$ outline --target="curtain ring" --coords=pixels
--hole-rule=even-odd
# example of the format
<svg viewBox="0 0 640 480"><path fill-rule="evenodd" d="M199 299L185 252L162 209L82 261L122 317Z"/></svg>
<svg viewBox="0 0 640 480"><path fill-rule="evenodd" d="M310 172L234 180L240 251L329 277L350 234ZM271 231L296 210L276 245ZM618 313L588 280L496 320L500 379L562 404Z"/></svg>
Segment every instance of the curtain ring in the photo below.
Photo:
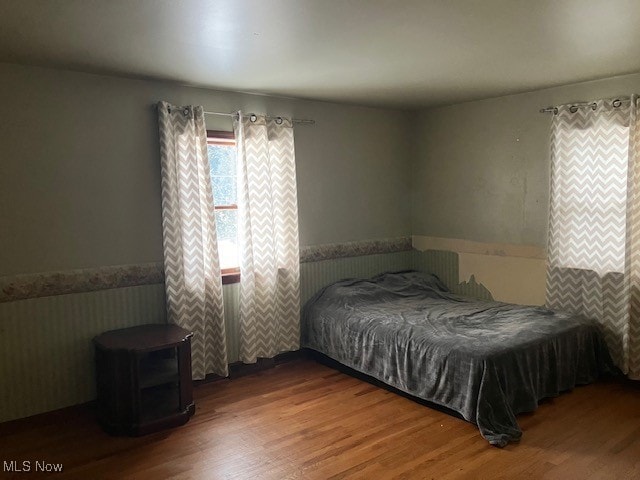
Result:
<svg viewBox="0 0 640 480"><path fill-rule="evenodd" d="M569 109L570 112L572 113L576 113L578 111L578 107L574 105L572 105Z"/></svg>
<svg viewBox="0 0 640 480"><path fill-rule="evenodd" d="M617 108L621 106L622 103L620 99L614 99L612 103L613 107Z"/></svg>
<svg viewBox="0 0 640 480"><path fill-rule="evenodd" d="M597 107L597 104L598 103L594 102L590 105L593 111L595 111Z"/></svg>
<svg viewBox="0 0 640 480"><path fill-rule="evenodd" d="M249 118L252 123L257 121L257 115L253 114L251 114Z"/></svg>
<svg viewBox="0 0 640 480"><path fill-rule="evenodd" d="M553 110L554 115L557 115L559 110L558 109L557 107L554 107Z"/></svg>
<svg viewBox="0 0 640 480"><path fill-rule="evenodd" d="M276 124L280 125L284 122L283 121L282 117L278 116L277 118L276 116Z"/></svg>
<svg viewBox="0 0 640 480"><path fill-rule="evenodd" d="M189 116L190 114L190 108L188 107L184 107L183 111L183 115L185 116Z"/></svg>

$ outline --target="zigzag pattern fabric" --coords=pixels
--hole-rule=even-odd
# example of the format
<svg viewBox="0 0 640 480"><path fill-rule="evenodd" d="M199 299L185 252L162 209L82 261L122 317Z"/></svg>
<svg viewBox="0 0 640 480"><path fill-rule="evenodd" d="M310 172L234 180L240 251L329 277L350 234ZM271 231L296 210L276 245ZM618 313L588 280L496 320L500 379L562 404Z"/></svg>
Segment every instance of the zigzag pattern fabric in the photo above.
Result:
<svg viewBox="0 0 640 480"><path fill-rule="evenodd" d="M293 128L290 120L282 119L277 120L258 116L245 117L240 113L234 124L239 163L239 226L242 257L239 315L240 321L240 359L246 363L254 363L259 357L270 358L279 353L298 349L300 332L300 276L297 197Z"/></svg>
<svg viewBox="0 0 640 480"><path fill-rule="evenodd" d="M619 105L609 100L600 100L580 109L569 105L559 107L552 124L551 149L551 194L546 303L549 308L569 311L599 320L613 359L620 369L631 378L640 379L640 166L638 146L639 128L635 96L623 100Z"/></svg>
<svg viewBox="0 0 640 480"><path fill-rule="evenodd" d="M209 169L203 108L195 106L177 107L161 101L158 105L162 183L162 213L165 283L168 316L169 321L193 332L192 345L192 374L194 379L203 379L209 372L226 377L228 373L222 287L218 253L212 188Z"/></svg>

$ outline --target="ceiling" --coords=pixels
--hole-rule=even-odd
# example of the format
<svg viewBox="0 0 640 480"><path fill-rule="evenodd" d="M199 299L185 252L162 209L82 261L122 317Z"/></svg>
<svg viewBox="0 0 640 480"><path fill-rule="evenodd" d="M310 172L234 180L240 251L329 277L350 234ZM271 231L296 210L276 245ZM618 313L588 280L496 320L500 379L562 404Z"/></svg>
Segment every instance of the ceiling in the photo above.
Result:
<svg viewBox="0 0 640 480"><path fill-rule="evenodd" d="M640 0L190 0L0 0L0 62L42 65L82 71L168 80L202 87L390 107L415 108L485 98L640 71Z"/></svg>

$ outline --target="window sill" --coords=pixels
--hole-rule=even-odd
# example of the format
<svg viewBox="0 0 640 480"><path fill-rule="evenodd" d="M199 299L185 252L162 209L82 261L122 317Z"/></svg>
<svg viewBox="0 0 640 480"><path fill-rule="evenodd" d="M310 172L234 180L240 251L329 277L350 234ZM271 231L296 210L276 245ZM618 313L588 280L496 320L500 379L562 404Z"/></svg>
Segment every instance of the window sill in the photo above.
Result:
<svg viewBox="0 0 640 480"><path fill-rule="evenodd" d="M240 281L240 276L241 276L240 272L234 272L232 273L223 273L221 277L222 279L222 283L223 285L239 283Z"/></svg>

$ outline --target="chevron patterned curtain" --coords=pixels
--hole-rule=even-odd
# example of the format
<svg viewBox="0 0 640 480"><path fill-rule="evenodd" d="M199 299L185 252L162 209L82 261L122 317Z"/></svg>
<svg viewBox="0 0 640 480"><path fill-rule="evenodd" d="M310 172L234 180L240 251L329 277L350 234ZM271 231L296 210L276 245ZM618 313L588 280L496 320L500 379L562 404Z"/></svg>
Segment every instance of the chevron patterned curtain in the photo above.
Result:
<svg viewBox="0 0 640 480"><path fill-rule="evenodd" d="M169 321L193 332L192 345L192 373L194 379L202 379L209 373L228 376L222 288L218 254L212 190L206 144L206 130L202 107L176 107L162 101L158 105L162 183L162 211L165 283Z"/></svg>
<svg viewBox="0 0 640 480"><path fill-rule="evenodd" d="M598 319L602 326L612 357L621 370L631 378L640 379L640 161L638 138L640 133L635 97L623 99L598 101L586 106L561 106L553 117L551 144L551 194L546 303L551 308L569 311Z"/></svg>
<svg viewBox="0 0 640 480"><path fill-rule="evenodd" d="M293 129L291 121L286 119L273 119L255 115L244 116L240 113L234 124L239 159L240 237L242 255L241 264L240 307L240 359L246 363L255 363L258 357L270 358L279 353L299 349L300 298L299 247L296 178Z"/></svg>

